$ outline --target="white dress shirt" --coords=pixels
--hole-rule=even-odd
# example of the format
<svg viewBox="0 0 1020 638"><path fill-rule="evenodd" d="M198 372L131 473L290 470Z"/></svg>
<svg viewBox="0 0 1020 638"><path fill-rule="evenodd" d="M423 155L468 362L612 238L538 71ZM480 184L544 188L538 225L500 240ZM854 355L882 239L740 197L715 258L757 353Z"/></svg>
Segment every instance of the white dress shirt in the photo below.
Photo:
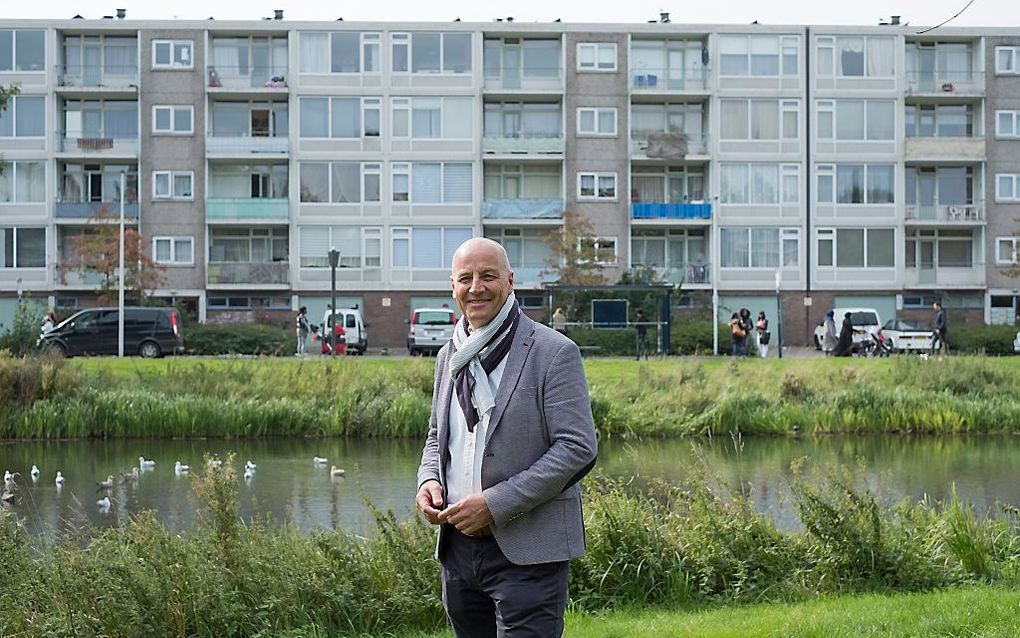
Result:
<svg viewBox="0 0 1020 638"><path fill-rule="evenodd" d="M449 460L446 470L446 502L450 505L474 493L481 492L481 466L489 423L479 413L479 420L472 433L467 430L466 418L458 401L456 387L451 395L448 444ZM508 356L506 356L487 377L493 396L495 396L504 372ZM477 379L476 382L485 382Z"/></svg>

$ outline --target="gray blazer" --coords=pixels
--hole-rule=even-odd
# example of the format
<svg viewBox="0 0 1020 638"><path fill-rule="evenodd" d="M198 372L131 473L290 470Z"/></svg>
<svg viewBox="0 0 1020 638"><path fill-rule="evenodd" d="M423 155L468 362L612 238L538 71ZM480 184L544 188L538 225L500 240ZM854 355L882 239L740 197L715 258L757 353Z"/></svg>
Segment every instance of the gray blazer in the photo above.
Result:
<svg viewBox="0 0 1020 638"><path fill-rule="evenodd" d="M577 346L563 335L522 315L496 396L483 454L481 484L493 520L492 533L505 556L513 563L522 565L568 560L584 554L585 548L583 520L577 475L593 463L598 452L586 378ZM437 356L431 420L418 474L418 486L431 479L445 485L444 477L448 460L449 410L454 385L447 369L452 347L448 342ZM441 527L436 556L443 543Z"/></svg>

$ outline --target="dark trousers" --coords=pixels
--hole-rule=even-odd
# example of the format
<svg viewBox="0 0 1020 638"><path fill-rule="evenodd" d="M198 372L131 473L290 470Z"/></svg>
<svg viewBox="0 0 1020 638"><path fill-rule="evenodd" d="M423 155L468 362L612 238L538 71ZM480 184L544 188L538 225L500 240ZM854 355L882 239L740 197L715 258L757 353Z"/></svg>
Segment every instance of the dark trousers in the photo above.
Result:
<svg viewBox="0 0 1020 638"><path fill-rule="evenodd" d="M532 637L539 638L562 636L570 565L567 561L532 565L515 565L505 557L493 537L469 537L447 526L440 554L443 603L457 638L503 637L512 638Z"/></svg>

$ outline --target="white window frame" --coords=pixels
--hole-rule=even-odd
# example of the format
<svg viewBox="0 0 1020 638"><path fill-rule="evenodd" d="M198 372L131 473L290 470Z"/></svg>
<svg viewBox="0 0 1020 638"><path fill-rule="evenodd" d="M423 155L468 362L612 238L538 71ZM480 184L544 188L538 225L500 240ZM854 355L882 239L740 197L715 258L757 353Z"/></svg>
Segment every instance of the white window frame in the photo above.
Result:
<svg viewBox="0 0 1020 638"><path fill-rule="evenodd" d="M995 176L995 201L1000 202L1011 203L1020 202L1020 173L997 173ZM1011 193L1005 196L1000 189L1001 181L1004 179L1011 183Z"/></svg>
<svg viewBox="0 0 1020 638"><path fill-rule="evenodd" d="M1012 46L999 46L995 47L995 71L996 75L1020 75L1020 45ZM1007 53L1010 57L1011 62L1008 69L1000 65L1001 58L999 53Z"/></svg>
<svg viewBox="0 0 1020 638"><path fill-rule="evenodd" d="M846 101L855 101L863 103L862 122L862 136L858 138L839 138L837 133L838 129L838 119L836 105L838 100L826 99L816 101L816 136L818 140L837 142L886 142L895 141L897 134L897 130L894 122L892 138L868 138L868 103L873 102L893 102L893 113L895 118L896 110L895 101L877 98L846 98ZM828 113L831 124L831 133L824 137L820 129L822 121L821 114Z"/></svg>
<svg viewBox="0 0 1020 638"><path fill-rule="evenodd" d="M439 68L438 72L414 71L413 50L413 32L395 32L390 34L390 73L398 75L452 76L470 76L475 72L474 49L474 36L471 37L471 53L468 58L470 67L466 72L445 71L445 39L447 35L458 35L466 32L454 31L420 31L414 33L435 34L440 36L439 53ZM403 46L407 48L406 58L407 70L397 70L392 68L397 57L392 53L397 46Z"/></svg>
<svg viewBox="0 0 1020 638"><path fill-rule="evenodd" d="M590 237L579 237L577 240L577 246L580 251L584 242L591 242L596 258L591 263L603 265L615 265L619 260L618 248L619 244L618 238L614 236L594 236ZM598 257L600 249L607 248L612 244L613 255L611 260L599 259Z"/></svg>
<svg viewBox="0 0 1020 638"><path fill-rule="evenodd" d="M1020 138L1020 110L995 110L995 132L996 138L1005 139L1011 139ZM1004 115L1012 120L1012 131L1008 133L1003 132L1000 118Z"/></svg>
<svg viewBox="0 0 1020 638"><path fill-rule="evenodd" d="M8 202L0 202L0 207L5 206L17 206L35 204L42 204L46 202L47 195L46 184L47 181L46 160L6 160L0 155L0 169L10 174L11 193L12 199ZM24 198L24 195L18 192L18 186L19 182L18 177L19 165L36 164L42 165L43 171L42 198L37 200L29 200ZM62 175L60 181L64 181Z"/></svg>
<svg viewBox="0 0 1020 638"><path fill-rule="evenodd" d="M173 200L180 201L194 201L194 171L186 171L155 170L152 173L152 179L153 183L152 190L154 200L167 201ZM191 181L191 192L190 196L176 195L174 186L176 178L183 175L187 175ZM168 176L169 184L169 193L165 194L159 194L157 188L158 176Z"/></svg>
<svg viewBox="0 0 1020 638"><path fill-rule="evenodd" d="M46 42L46 31L42 29L22 28L0 28L0 31L11 31L11 48L10 52L11 66L10 70L0 70L0 73L16 73L20 74L27 73L46 73L47 61L50 56ZM33 70L18 69L19 62L17 58L17 37L19 31L35 31L43 33L44 53L43 60L41 68Z"/></svg>
<svg viewBox="0 0 1020 638"><path fill-rule="evenodd" d="M833 35L817 36L816 49L827 49L831 50L832 72L824 74L818 71L818 65L816 61L814 70L817 77L850 79L855 78L887 78L896 77L896 39L893 40L893 75L888 76L882 75L868 75L868 51L869 41L874 38L886 38L890 37L876 35L872 36L858 35L847 33L842 37L860 37L864 42L863 54L864 58L864 74L860 76L853 75L849 76L839 75L838 70L840 65L836 59L836 42L839 36ZM821 55L816 52L816 59L821 61Z"/></svg>
<svg viewBox="0 0 1020 638"><path fill-rule="evenodd" d="M800 229L795 227L759 226L736 226L732 227L726 227L729 232L738 231L742 229L746 231L747 249L747 265L722 265L722 260L720 255L720 268L728 270L749 270L769 272L784 268L799 268L800 244ZM752 265L755 261L754 257L755 253L753 241L753 230L777 230L778 254L778 266L756 266ZM795 241L794 258L794 263L787 265L785 246L787 241Z"/></svg>
<svg viewBox="0 0 1020 638"><path fill-rule="evenodd" d="M577 199L581 201L595 201L610 202L617 201L619 197L619 189L618 174L614 172L579 171L577 174L577 180L576 189ZM612 178L613 182L613 195L604 197L599 195L599 182L605 178ZM582 180L586 177L591 177L594 181L594 195L582 195Z"/></svg>
<svg viewBox="0 0 1020 638"><path fill-rule="evenodd" d="M618 71L618 50L617 43L613 42L578 42L576 50L576 70L580 72L612 73ZM600 53L603 48L611 49L613 62L611 67L601 65L599 61L600 57ZM591 50L591 62L587 63L582 60L583 55L582 52Z"/></svg>
<svg viewBox="0 0 1020 638"><path fill-rule="evenodd" d="M800 56L801 40L799 35L785 34L757 34L725 33L720 35L729 38L744 38L746 43L747 69L747 75L725 75L720 71L720 77L767 77L771 78L784 77L797 77L800 73ZM751 72L752 64L752 40L756 37L775 37L777 41L778 74L774 75L755 74ZM795 51L797 57L796 72L791 74L784 71L784 56L791 50Z"/></svg>
<svg viewBox="0 0 1020 638"><path fill-rule="evenodd" d="M800 104L799 100L789 100L753 98L746 98L727 99L721 101L741 103L746 105L747 118L745 124L748 137L734 138L723 138L720 134L720 139L739 141L794 141L799 139L799 108ZM752 136L753 128L753 102L775 102L777 106L777 138ZM795 119L793 135L788 137L785 125L785 116L789 113L793 113Z"/></svg>
<svg viewBox="0 0 1020 638"><path fill-rule="evenodd" d="M748 201L742 202L720 202L726 206L750 206L757 207L770 206L799 205L801 164L796 163L751 162L723 162L728 166L740 165L746 167L748 178L747 187ZM763 165L770 166L774 165L778 166L777 175L777 181L775 186L777 198L777 202L751 202L751 196L753 180L753 167ZM784 185L787 177L794 178L796 182L796 187L794 191L794 199L787 199L788 194Z"/></svg>
<svg viewBox="0 0 1020 638"><path fill-rule="evenodd" d="M996 237L995 252L995 260L997 265L1013 266L1018 263L1018 250L1020 250L1020 237L1014 236ZM1005 243L1009 245L1012 256L1011 260L1002 260L999 256L1000 252L999 247Z"/></svg>
<svg viewBox="0 0 1020 638"><path fill-rule="evenodd" d="M195 126L194 109L194 105L153 105L152 110L152 135L193 135ZM157 129L157 113L162 110L170 110L170 129ZM190 128L187 130L175 130L177 118L180 111L185 111L189 113L190 119Z"/></svg>
<svg viewBox="0 0 1020 638"><path fill-rule="evenodd" d="M476 228L466 225L451 224L435 226L424 224L413 226L393 226L390 231L391 250L390 257L390 269L401 272L423 268L414 266L414 228L424 228L439 229L441 233L442 249L446 253L446 231L450 229L470 229L472 238L478 236ZM393 263L397 253L394 247L398 240L403 240L407 242L407 266L397 266ZM430 267L425 270L435 270Z"/></svg>
<svg viewBox="0 0 1020 638"><path fill-rule="evenodd" d="M46 124L44 118L42 135L18 135L17 117L19 109L18 105L23 98L42 98L44 110L48 101L45 95L27 94L9 95L6 112L7 116L11 118L11 135L2 137L0 139L45 139L46 131Z"/></svg>
<svg viewBox="0 0 1020 638"><path fill-rule="evenodd" d="M172 40L160 39L152 41L152 62L151 66L153 70L190 70L194 68L194 40ZM165 64L158 63L156 51L158 45L166 45L170 47L170 62ZM177 55L175 55L179 47L186 47L190 50L188 55L189 63L185 65L177 62Z"/></svg>
<svg viewBox="0 0 1020 638"><path fill-rule="evenodd" d="M193 236L154 236L152 240L152 257L154 262L167 265L176 266L189 266L194 265L194 240ZM158 260L157 242L166 241L170 242L170 260ZM179 243L187 243L191 245L191 259L187 261L178 260L177 257L178 248L177 247Z"/></svg>
<svg viewBox="0 0 1020 638"><path fill-rule="evenodd" d="M44 244L44 248L49 246L49 233L45 227L26 225L19 225L13 224L0 226L0 231L8 229L12 229L12 241L13 239L12 254L13 264L9 266L4 266L0 265L0 272L7 270L45 270L47 266L45 264L41 266L22 266L17 263L20 243L19 237L20 231L33 230L43 230ZM48 247L46 250L48 254Z"/></svg>
<svg viewBox="0 0 1020 638"><path fill-rule="evenodd" d="M820 164L816 165L815 195L816 203L839 206L888 206L896 204L897 182L896 163L884 162L869 162L865 161L859 162L848 161L844 162ZM863 176L862 192L866 200L869 198L868 179L869 166L893 166L893 202L873 202L867 201L857 203L843 202L838 202L838 173L837 166L860 165L864 167ZM831 179L832 183L831 187L832 199L824 201L820 199L821 188L820 183L823 178Z"/></svg>
<svg viewBox="0 0 1020 638"><path fill-rule="evenodd" d="M618 135L618 109L615 107L578 107L576 114L576 127L578 136L615 137ZM613 125L612 131L602 131L599 127L601 117L599 116L605 112L611 112ZM582 130L582 115L586 113L591 113L593 118L594 130Z"/></svg>
<svg viewBox="0 0 1020 638"><path fill-rule="evenodd" d="M896 253L895 249L897 234L895 228L860 226L850 227L820 227L816 229L815 260L817 268L826 270L849 269L886 270L896 268ZM863 261L861 266L838 266L838 230L859 230L863 232ZM869 241L870 231L893 231L893 264L889 266L869 266ZM818 262L821 252L818 245L823 241L830 241L832 245L831 254L833 263L829 265L823 265Z"/></svg>

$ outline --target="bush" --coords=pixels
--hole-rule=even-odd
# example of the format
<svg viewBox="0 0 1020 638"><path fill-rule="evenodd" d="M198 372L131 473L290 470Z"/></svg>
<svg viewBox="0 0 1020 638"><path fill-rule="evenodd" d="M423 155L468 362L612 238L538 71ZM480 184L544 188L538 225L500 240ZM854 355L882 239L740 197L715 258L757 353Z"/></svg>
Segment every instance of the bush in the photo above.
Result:
<svg viewBox="0 0 1020 638"><path fill-rule="evenodd" d="M711 354L713 345L713 327L710 317L703 320L694 320L675 323L671 325L671 348L672 354L682 355L695 354ZM720 337L726 334L721 332Z"/></svg>
<svg viewBox="0 0 1020 638"><path fill-rule="evenodd" d="M568 336L580 346L595 346L600 349L595 354L606 356L634 356L636 352L636 333L634 328L587 328L574 326L569 330ZM711 354L713 340L711 320L674 322L670 327L670 354ZM660 337L659 328L650 325L647 334L648 349L650 356L657 351Z"/></svg>
<svg viewBox="0 0 1020 638"><path fill-rule="evenodd" d="M34 352L37 340L40 335L43 316L42 306L30 301L24 300L19 303L11 327L0 335L0 350L7 350L17 356L23 356Z"/></svg>
<svg viewBox="0 0 1020 638"><path fill-rule="evenodd" d="M258 324L238 324L232 325L197 324L184 327L185 347L190 353L200 355L244 354L255 355L281 355L290 353L295 347L295 339L292 333L282 328Z"/></svg>
<svg viewBox="0 0 1020 638"><path fill-rule="evenodd" d="M974 325L966 324L955 328L950 325L949 340L951 351L965 353L982 353L992 356L1013 355L1013 341L1017 331L1017 326L1001 325Z"/></svg>

